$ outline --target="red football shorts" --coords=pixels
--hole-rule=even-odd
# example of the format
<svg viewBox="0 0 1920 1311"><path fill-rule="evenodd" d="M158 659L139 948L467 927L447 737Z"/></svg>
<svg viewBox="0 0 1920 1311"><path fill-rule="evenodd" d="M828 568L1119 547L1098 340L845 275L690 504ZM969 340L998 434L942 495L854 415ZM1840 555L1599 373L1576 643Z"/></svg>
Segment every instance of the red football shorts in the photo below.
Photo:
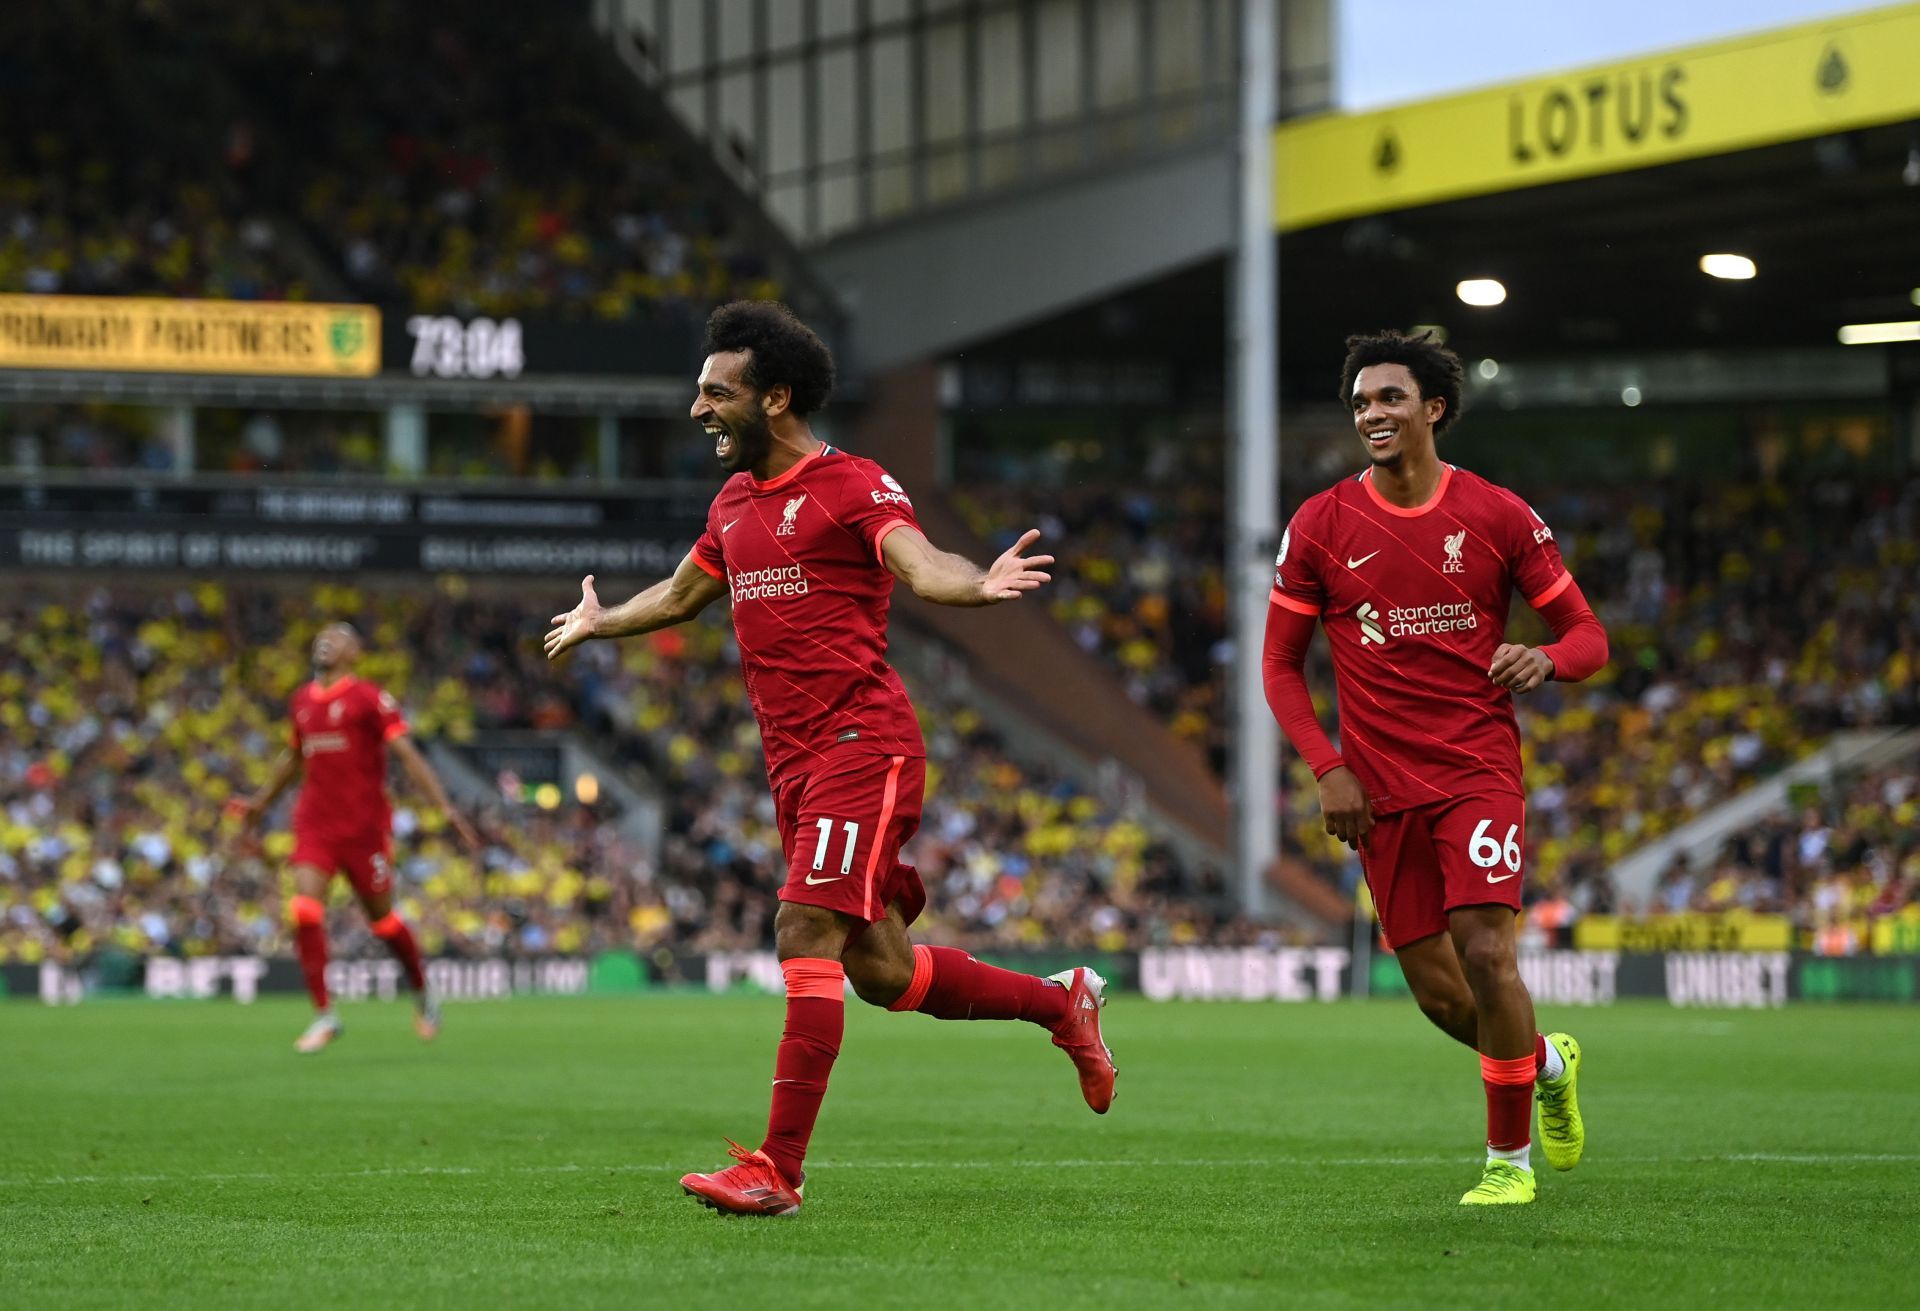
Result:
<svg viewBox="0 0 1920 1311"><path fill-rule="evenodd" d="M295 832L295 847L289 863L312 866L330 877L335 873L344 874L357 894L364 898L390 893L392 886L389 842L384 836L372 841L363 839L345 840Z"/></svg>
<svg viewBox="0 0 1920 1311"><path fill-rule="evenodd" d="M900 849L919 828L926 772L923 758L849 753L832 756L806 773L787 778L775 791L777 817L789 871L779 899L838 911L870 923L885 918L890 903L899 901L906 923L911 924L925 907L925 890L916 869L899 862Z"/></svg>
<svg viewBox="0 0 1920 1311"><path fill-rule="evenodd" d="M1447 911L1467 905L1494 904L1520 909L1525 874L1524 848L1525 832L1524 799L1515 795L1495 794L1463 798L1378 816L1362 853L1363 866L1387 943L1401 947L1447 929Z"/></svg>

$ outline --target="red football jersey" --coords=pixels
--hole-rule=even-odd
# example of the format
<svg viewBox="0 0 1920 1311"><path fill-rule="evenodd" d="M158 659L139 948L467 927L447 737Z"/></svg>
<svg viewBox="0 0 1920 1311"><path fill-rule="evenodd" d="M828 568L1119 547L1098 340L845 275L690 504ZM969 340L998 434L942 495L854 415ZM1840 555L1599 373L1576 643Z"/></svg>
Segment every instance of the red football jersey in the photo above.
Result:
<svg viewBox="0 0 1920 1311"><path fill-rule="evenodd" d="M305 773L293 818L295 832L323 838L372 842L385 839L392 821L386 787L386 743L409 730L397 701L374 685L349 674L326 688L316 681L298 688L290 702L293 748L303 755Z"/></svg>
<svg viewBox="0 0 1920 1311"><path fill-rule="evenodd" d="M896 527L918 527L908 495L877 463L825 445L778 477L762 482L743 471L731 477L711 504L707 526L692 552L697 565L728 583L746 687L758 720L770 779L775 781L836 748L874 754L920 757L925 754L918 721L898 674L886 663L888 614L894 578L879 556L882 542Z"/></svg>
<svg viewBox="0 0 1920 1311"><path fill-rule="evenodd" d="M1309 499L1294 516L1282 540L1271 600L1301 613L1319 615L1330 643L1336 680L1342 754L1363 784L1376 813L1491 792L1525 795L1512 694L1487 677L1494 651L1503 642L1512 595L1517 592L1538 609L1572 583L1549 529L1520 497L1469 472L1446 465L1436 494L1419 509L1402 509L1386 501L1372 484L1370 470Z"/></svg>

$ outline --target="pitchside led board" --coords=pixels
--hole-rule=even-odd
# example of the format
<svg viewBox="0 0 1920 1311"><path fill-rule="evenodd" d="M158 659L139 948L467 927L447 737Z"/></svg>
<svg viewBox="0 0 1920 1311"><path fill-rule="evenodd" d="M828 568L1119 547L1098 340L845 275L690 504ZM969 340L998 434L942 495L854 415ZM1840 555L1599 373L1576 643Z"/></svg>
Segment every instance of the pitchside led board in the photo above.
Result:
<svg viewBox="0 0 1920 1311"><path fill-rule="evenodd" d="M1920 118L1920 4L1905 4L1363 114L1332 114L1291 121L1275 130L1274 225L1284 232L1352 217L1752 148L1833 132Z"/></svg>

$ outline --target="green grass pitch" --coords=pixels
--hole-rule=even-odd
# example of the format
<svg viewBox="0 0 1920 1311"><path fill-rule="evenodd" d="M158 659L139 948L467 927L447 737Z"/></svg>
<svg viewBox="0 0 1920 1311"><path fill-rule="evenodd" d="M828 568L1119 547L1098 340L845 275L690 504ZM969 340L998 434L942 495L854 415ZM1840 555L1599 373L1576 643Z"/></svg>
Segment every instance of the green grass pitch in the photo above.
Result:
<svg viewBox="0 0 1920 1311"><path fill-rule="evenodd" d="M1031 1025L944 1023L850 1006L847 1038L813 1148L806 1211L791 1220L722 1219L679 1193L677 1175L724 1164L722 1134L758 1143L782 1009L776 1000L740 997L537 1000L449 1006L442 1040L421 1047L400 1004L345 1006L346 1038L315 1059L290 1051L307 1015L299 1004L98 1002L59 1011L17 1001L0 1009L0 1306L443 1307L1488 1307L1913 1305L1914 1219L1920 1212L1920 1011L1865 1006L1748 1013L1677 1011L1643 1003L1546 1015L1583 1040L1588 1160L1566 1177L1544 1169L1539 1203L1523 1209L1459 1209L1455 1201L1476 1176L1483 1106L1475 1063L1401 1003L1159 1006L1120 996L1106 1014L1122 1077L1113 1114L1096 1118L1081 1105L1070 1066Z"/></svg>

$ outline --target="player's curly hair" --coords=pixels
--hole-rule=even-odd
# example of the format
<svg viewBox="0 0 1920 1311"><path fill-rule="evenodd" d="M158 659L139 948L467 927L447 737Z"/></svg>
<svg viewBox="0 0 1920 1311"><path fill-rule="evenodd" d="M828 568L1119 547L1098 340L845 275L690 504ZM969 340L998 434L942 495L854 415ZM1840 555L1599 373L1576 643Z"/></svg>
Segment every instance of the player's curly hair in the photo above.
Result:
<svg viewBox="0 0 1920 1311"><path fill-rule="evenodd" d="M1360 370L1378 364L1400 364L1407 368L1419 386L1421 399L1443 399L1446 408L1434 425L1436 435L1451 425L1461 412L1463 371L1459 357L1439 342L1429 330L1412 337L1390 329L1377 333L1350 336L1346 341L1347 353L1342 372L1339 396L1342 405L1350 403L1353 386Z"/></svg>
<svg viewBox="0 0 1920 1311"><path fill-rule="evenodd" d="M766 300L741 300L721 305L712 312L707 323L704 353L744 351L749 355L743 376L744 382L762 392L777 384L790 387L792 413L803 418L819 410L829 398L835 384L835 364L831 353L819 337L781 302Z"/></svg>

